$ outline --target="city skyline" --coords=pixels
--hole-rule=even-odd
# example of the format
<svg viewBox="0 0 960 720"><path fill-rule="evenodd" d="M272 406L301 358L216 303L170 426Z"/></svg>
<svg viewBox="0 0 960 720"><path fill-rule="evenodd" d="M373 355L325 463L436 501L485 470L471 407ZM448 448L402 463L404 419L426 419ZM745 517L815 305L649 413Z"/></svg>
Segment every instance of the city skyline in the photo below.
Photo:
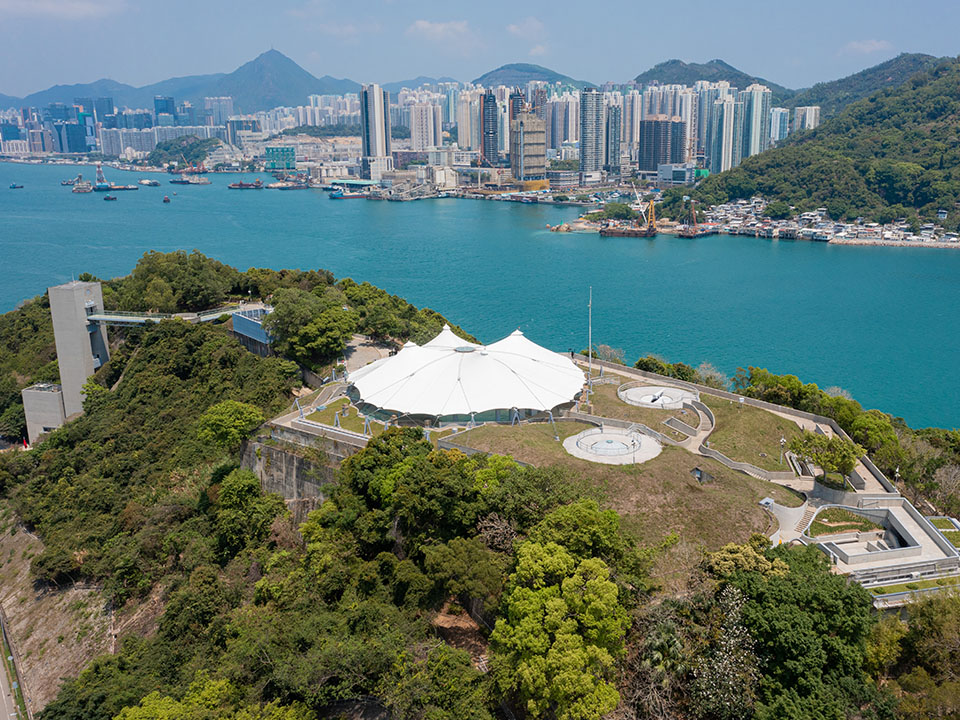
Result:
<svg viewBox="0 0 960 720"><path fill-rule="evenodd" d="M656 8L616 2L604 7L604 13L619 16L619 22L603 24L603 37L596 39L604 52L584 52L572 18L575 7L532 0L520 10L499 0L487 4L482 12L427 3L382 0L360 9L321 0L296 0L273 10L252 2L191 4L177 0L154 6L103 0L0 0L0 63L7 71L0 80L0 93L21 96L58 84L85 83L105 77L138 86L175 76L228 72L270 46L282 51L312 73L381 84L427 75L468 81L502 64L528 61L589 82L626 81L658 63L673 58L695 63L719 58L744 71L794 89L842 77L908 51L950 56L957 53L950 29L960 17L960 8L921 0L908 15L892 2L831 4L813 0L800 15L772 18L753 2L733 2L720 7L694 0L686 8L691 21L679 24L683 32L645 33L643 46L633 43L638 25L657 20ZM785 45L784 33L816 40ZM159 54L145 42L141 30L148 27ZM753 33L749 43L731 41L744 32Z"/></svg>

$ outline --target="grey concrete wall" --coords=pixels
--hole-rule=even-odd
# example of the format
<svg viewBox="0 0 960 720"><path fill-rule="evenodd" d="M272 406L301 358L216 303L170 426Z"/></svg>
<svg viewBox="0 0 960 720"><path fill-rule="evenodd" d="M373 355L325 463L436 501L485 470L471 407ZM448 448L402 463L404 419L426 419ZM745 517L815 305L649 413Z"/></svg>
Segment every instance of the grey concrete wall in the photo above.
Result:
<svg viewBox="0 0 960 720"><path fill-rule="evenodd" d="M32 444L43 434L64 425L65 415L62 390L59 385L35 385L24 389L21 392L27 424L28 440Z"/></svg>
<svg viewBox="0 0 960 720"><path fill-rule="evenodd" d="M63 403L66 417L82 412L82 385L94 372L97 366L108 361L106 328L102 323L91 330L87 323L88 307L95 313L104 310L100 282L72 282L48 288L50 304L61 383L63 390ZM95 363L94 354L99 355L99 363Z"/></svg>

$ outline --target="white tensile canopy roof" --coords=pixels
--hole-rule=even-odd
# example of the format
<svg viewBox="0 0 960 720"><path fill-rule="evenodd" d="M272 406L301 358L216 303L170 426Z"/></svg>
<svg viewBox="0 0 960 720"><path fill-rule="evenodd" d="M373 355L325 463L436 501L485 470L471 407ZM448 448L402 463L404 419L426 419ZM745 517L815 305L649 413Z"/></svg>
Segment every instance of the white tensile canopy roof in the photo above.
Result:
<svg viewBox="0 0 960 720"><path fill-rule="evenodd" d="M466 415L501 409L526 409L545 411L573 400L585 382L584 373L568 358L533 343L518 330L498 342L485 346L468 342L456 336L447 325L440 334L422 346L409 342L394 356L378 360L350 374L348 378L364 402L400 414L435 416Z"/></svg>

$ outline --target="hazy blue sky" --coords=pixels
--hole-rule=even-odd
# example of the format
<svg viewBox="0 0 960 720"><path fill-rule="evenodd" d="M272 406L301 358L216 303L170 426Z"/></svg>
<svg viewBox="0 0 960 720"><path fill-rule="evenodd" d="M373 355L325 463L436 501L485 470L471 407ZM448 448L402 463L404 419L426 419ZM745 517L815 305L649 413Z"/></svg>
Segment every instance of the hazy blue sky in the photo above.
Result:
<svg viewBox="0 0 960 720"><path fill-rule="evenodd" d="M174 76L229 71L273 46L315 74L382 82L407 79L420 75L448 75L466 81L506 62L534 62L588 81L626 80L660 61L676 57L692 62L720 58L743 70L793 88L841 77L907 51L956 56L959 52L960 3L955 0L808 0L792 3L727 0L569 2L562 0L362 0L0 0L0 93L23 95L60 83L86 82L106 77L138 86Z"/></svg>

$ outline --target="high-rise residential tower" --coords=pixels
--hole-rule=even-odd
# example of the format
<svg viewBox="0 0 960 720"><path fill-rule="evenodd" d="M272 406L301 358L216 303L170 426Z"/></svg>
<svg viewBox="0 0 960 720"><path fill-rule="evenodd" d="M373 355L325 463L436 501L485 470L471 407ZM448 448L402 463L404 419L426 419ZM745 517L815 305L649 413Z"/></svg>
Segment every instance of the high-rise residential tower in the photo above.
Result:
<svg viewBox="0 0 960 720"><path fill-rule="evenodd" d="M621 135L622 107L618 105L610 105L606 107L605 130L604 170L610 175L619 176L621 172Z"/></svg>
<svg viewBox="0 0 960 720"><path fill-rule="evenodd" d="M393 170L393 162L391 154L391 125L389 111L389 93L376 84L362 85L360 96L361 124L361 174L365 179L380 180L383 172Z"/></svg>
<svg viewBox="0 0 960 720"><path fill-rule="evenodd" d="M786 108L775 107L771 109L770 135L771 143L778 143L788 136L790 129L790 111Z"/></svg>
<svg viewBox="0 0 960 720"><path fill-rule="evenodd" d="M492 90L488 90L480 99L480 128L481 142L480 149L482 161L489 165L496 165L499 161L499 124L500 120L496 96Z"/></svg>
<svg viewBox="0 0 960 720"><path fill-rule="evenodd" d="M743 103L731 98L715 99L712 110L710 122L710 130L711 146L707 149L710 173L718 173L740 165L744 145L743 140L744 133L743 129L744 121Z"/></svg>
<svg viewBox="0 0 960 720"><path fill-rule="evenodd" d="M758 84L752 84L738 94L738 99L743 107L743 138L742 159L766 150L770 144L770 125L771 91L765 86Z"/></svg>
<svg viewBox="0 0 960 720"><path fill-rule="evenodd" d="M604 114L603 95L595 88L586 88L580 92L580 150L579 169L581 174L595 172L601 170L604 162Z"/></svg>
<svg viewBox="0 0 960 720"><path fill-rule="evenodd" d="M796 132L801 130L814 129L820 124L820 106L799 106L794 109L794 116L793 131Z"/></svg>

